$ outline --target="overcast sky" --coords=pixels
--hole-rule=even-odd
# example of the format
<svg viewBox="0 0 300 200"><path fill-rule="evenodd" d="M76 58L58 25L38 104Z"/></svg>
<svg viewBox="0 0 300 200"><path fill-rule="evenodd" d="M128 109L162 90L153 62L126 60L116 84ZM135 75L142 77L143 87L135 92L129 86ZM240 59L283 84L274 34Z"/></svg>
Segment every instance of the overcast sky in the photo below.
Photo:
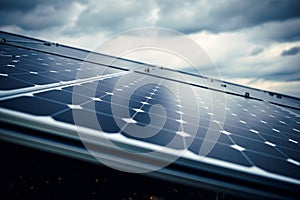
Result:
<svg viewBox="0 0 300 200"><path fill-rule="evenodd" d="M254 0L250 1L236 0L213 1L209 0L199 1L183 1L179 0L159 1L128 1L64 0L41 1L37 0L0 0L0 29L83 48L93 50L102 42L119 33L133 28L144 27L160 27L173 29L187 35L204 49L217 66L225 80L269 90L300 96L300 1L294 0Z"/></svg>

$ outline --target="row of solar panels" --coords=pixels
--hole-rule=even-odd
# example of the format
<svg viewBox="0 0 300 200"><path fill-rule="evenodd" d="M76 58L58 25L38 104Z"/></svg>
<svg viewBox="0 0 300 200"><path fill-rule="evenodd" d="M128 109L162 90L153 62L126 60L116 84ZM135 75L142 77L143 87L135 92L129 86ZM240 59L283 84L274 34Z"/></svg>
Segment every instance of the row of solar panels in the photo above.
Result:
<svg viewBox="0 0 300 200"><path fill-rule="evenodd" d="M300 182L299 170L300 152L300 126L299 99L277 94L272 96L265 92L199 76L192 75L168 69L112 57L94 53L98 56L96 60L84 61L89 52L56 44L1 32L2 41L0 51L0 90L0 106L2 126L2 139L21 141L22 136L36 145L50 142L52 146L60 146L56 140L65 141L69 138L76 141L81 140L76 133L69 133L69 130L74 130L74 125L89 128L83 133L88 134L94 130L103 132L122 146L129 146L132 150L136 144L137 151L153 151L166 146L177 152L186 150L185 154L174 164L162 170L164 175L169 174L181 180L182 173L189 182L202 182L202 176L208 176L206 183L227 189L243 191L248 193L278 197L282 196L293 197L298 194ZM120 127L120 124L135 127L147 127L147 130L160 130L154 136L145 138L134 135L125 128ZM29 127L46 133L33 135L27 131L12 131L8 124L16 124L21 127ZM165 109L166 119L150 110L155 105L160 105ZM185 97L187 88L193 88L194 103L191 97ZM203 146L213 147L207 154L203 155ZM122 112L113 111L129 110L130 118L126 117ZM154 123L155 120L160 121L166 120L162 127ZM90 123L90 120L96 117L98 124ZM121 158L110 157L118 163ZM186 168L184 172L178 169L178 166ZM224 112L217 111L216 108L223 108ZM245 93L251 94L245 99ZM74 149L69 143L68 149ZM75 120L78 115L82 120ZM122 80L130 75L130 79ZM186 103L186 98L191 100ZM166 86L170 86L173 92ZM101 142L95 145L101 146Z"/></svg>
<svg viewBox="0 0 300 200"><path fill-rule="evenodd" d="M9 43L17 46L20 45L29 49L19 49L12 54L9 49L11 47L6 47L6 51L2 52L1 57L4 60L10 60L10 56L17 56L12 59L13 64L6 64L11 67L1 68L1 74L10 74L15 75L17 79L25 73L35 74L41 72L41 76L49 76L54 79L43 82L36 81L37 84L43 84L52 83L56 81L74 80L78 69L84 60L87 66L87 62L85 59L90 52L69 47L55 43L47 42L40 40L33 40L30 38L24 37L20 37L16 35L10 35L9 38L5 37L5 32L2 32L4 40L2 38L2 43ZM199 84L199 77L203 79L210 79L203 84L204 80L200 80L201 86L208 86L214 89L220 89L230 93L233 93L244 96L247 92L252 97L267 101L294 107L299 109L300 107L298 98L293 97L272 92L264 91L230 83L212 79L205 77L184 72L181 72L189 75L188 80L193 83ZM88 57L96 60L90 60L91 67L83 70L95 71L98 64L107 65L113 64L124 69L136 69L145 70L146 67L154 69L159 67L144 64L139 62L134 62L124 59L116 59L113 57L98 53L92 53L96 55ZM29 56L30 56L30 60L27 64L26 58L21 59L26 63L19 63L20 59L17 58ZM29 62L36 62L33 60L37 58L39 66L31 67ZM178 71L166 68L164 69L175 73L176 78ZM26 87L23 83L13 89ZM17 67L20 65L27 65L26 69ZM56 73L60 68L59 75L55 76L50 73ZM88 76L92 76L87 72L81 74ZM64 66L66 69L61 69L60 65ZM172 77L172 72L167 75ZM50 65L46 68L42 65ZM157 74L152 69L152 73ZM22 53L22 51L26 51L26 53ZM98 74L96 70L94 74ZM9 77L7 81L10 81Z"/></svg>

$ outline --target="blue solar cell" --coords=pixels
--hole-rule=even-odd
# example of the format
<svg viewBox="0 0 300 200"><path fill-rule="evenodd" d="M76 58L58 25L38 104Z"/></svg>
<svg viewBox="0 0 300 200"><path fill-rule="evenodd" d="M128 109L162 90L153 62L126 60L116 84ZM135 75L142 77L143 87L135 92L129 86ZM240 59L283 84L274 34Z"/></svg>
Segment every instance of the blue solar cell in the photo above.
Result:
<svg viewBox="0 0 300 200"><path fill-rule="evenodd" d="M73 86L63 87L62 90L65 91L76 94L79 94L85 96L90 97L94 96L95 92L95 88L94 90L92 89L87 88L80 85L75 85L77 86Z"/></svg>
<svg viewBox="0 0 300 200"><path fill-rule="evenodd" d="M135 137L131 135L124 132L122 132L122 134L129 138L136 139L150 143L151 143L162 146L167 146L171 148L178 149L183 149L185 148L183 139L179 136L175 134L174 135L174 130L172 131L164 129L163 129L156 134L154 136L145 138ZM141 133L141 137L143 134L144 133Z"/></svg>
<svg viewBox="0 0 300 200"><path fill-rule="evenodd" d="M238 136L251 139L254 140L261 140L261 139L258 134L259 133L254 132L256 131L254 128L251 132L249 129L244 129L240 127L232 126L228 124L225 124L223 128L223 129L232 134L236 136ZM253 131L255 131L253 132L252 132Z"/></svg>
<svg viewBox="0 0 300 200"><path fill-rule="evenodd" d="M19 97L9 100L5 100L0 102L0 107L1 107L26 113L34 115L46 116L50 116L55 113L65 109L68 108L64 105L44 100L39 98L34 97L22 96L24 97Z"/></svg>
<svg viewBox="0 0 300 200"><path fill-rule="evenodd" d="M288 162L285 160L263 155L257 153L246 151L245 154L254 162L256 166L268 172L271 172L276 174L280 174L286 176L294 177L298 179L300 178L300 174L298 173L299 169L299 166L296 166L295 164Z"/></svg>
<svg viewBox="0 0 300 200"><path fill-rule="evenodd" d="M71 104L79 105L86 102L91 101L91 99L85 96L74 94L61 90L52 90L44 92L43 92L36 94L35 95L35 96L43 98L49 100L57 101L63 103L73 105Z"/></svg>
<svg viewBox="0 0 300 200"><path fill-rule="evenodd" d="M43 72L39 74L46 77L47 77L51 79L55 80L55 82L64 81L71 81L76 79L76 76L72 76L71 74L64 74L58 71L54 71L50 72Z"/></svg>
<svg viewBox="0 0 300 200"><path fill-rule="evenodd" d="M239 145L243 147L248 150L252 151L261 152L265 154L270 155L277 157L282 157L283 159L283 155L282 155L274 148L264 143L264 141L260 140L253 140L240 137L239 137L232 135L231 138Z"/></svg>
<svg viewBox="0 0 300 200"><path fill-rule="evenodd" d="M43 76L43 75L36 72L32 72L30 73L25 74L11 75L11 77L12 77L19 80L24 81L37 85L42 85L56 83L59 81L46 77L48 76Z"/></svg>
<svg viewBox="0 0 300 200"><path fill-rule="evenodd" d="M278 145L276 146L282 147L294 149L299 151L299 155L300 153L300 146L295 143L294 143L288 140L290 139L294 141L296 141L298 140L294 137L290 137L290 138L285 135L284 136L278 135L268 135L261 133L262 136L268 141L272 143ZM298 138L299 140L300 138L300 137Z"/></svg>
<svg viewBox="0 0 300 200"><path fill-rule="evenodd" d="M296 160L300 159L299 158L300 153L299 148L297 152L296 149L286 148L287 147L291 147L291 145L287 145L289 146L281 147L280 146L276 148L284 154L289 156L288 157L292 159Z"/></svg>
<svg viewBox="0 0 300 200"><path fill-rule="evenodd" d="M31 83L28 83L18 80L12 78L7 76L0 76L0 90L12 90L22 88L31 87L35 85Z"/></svg>
<svg viewBox="0 0 300 200"><path fill-rule="evenodd" d="M14 65L9 66L1 65L0 68L0 73L3 74L12 75L10 74L24 73L25 71L17 69Z"/></svg>
<svg viewBox="0 0 300 200"><path fill-rule="evenodd" d="M207 141L199 138L195 138L190 147L188 149L195 153L201 155L200 150L204 142L210 145L211 145L215 144L213 148L206 156L220 160L230 162L237 164L239 164L245 166L251 166L251 165L248 160L244 157L242 153L230 147L231 146L224 145L217 143L216 144L212 141Z"/></svg>
<svg viewBox="0 0 300 200"><path fill-rule="evenodd" d="M59 121L64 122L71 124L76 124L77 126L81 126L92 129L105 131L107 133L118 133L120 130L113 120L112 116L105 115L82 109L74 109L72 110L70 109L66 111L57 115L54 115L53 118ZM100 124L95 124L90 122L90 119L95 117L96 115ZM80 120L74 120L74 115L80 116ZM100 130L100 126L101 124L101 128Z"/></svg>

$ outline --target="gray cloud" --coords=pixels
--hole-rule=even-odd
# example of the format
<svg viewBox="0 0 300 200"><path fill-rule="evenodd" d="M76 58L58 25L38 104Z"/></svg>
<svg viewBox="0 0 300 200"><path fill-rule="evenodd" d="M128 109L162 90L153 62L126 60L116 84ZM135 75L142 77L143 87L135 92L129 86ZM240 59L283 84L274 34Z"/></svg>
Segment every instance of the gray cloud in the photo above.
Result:
<svg viewBox="0 0 300 200"><path fill-rule="evenodd" d="M92 3L88 4L88 9L84 10L79 16L76 25L75 29L80 29L86 31L96 31L117 32L141 26L147 26L151 25L149 18L153 9L154 9L151 2L135 1L123 1L119 2L113 1L102 1L101 4L94 4Z"/></svg>
<svg viewBox="0 0 300 200"><path fill-rule="evenodd" d="M250 38L257 42L275 42L273 41L280 42L284 42L286 41L291 42L300 40L300 28L299 30L300 24L300 18L295 18L297 19L292 19L284 21L271 22L261 25L263 26L258 26L254 27L250 30L245 30L250 32L248 32L248 34Z"/></svg>
<svg viewBox="0 0 300 200"><path fill-rule="evenodd" d="M0 10L1 12L5 12L15 10L17 10L25 12L32 10L40 1L38 0L29 0L25 1L21 0L12 0L10 1L2 1L1 4ZM44 3L46 3L45 1Z"/></svg>
<svg viewBox="0 0 300 200"><path fill-rule="evenodd" d="M70 14L74 1L61 0L47 1L30 0L26 1L18 0L12 0L8 1L1 2L0 11L0 26L10 26L14 25L24 30L34 30L36 31L44 29L48 29L52 27L61 26L70 22L72 18Z"/></svg>
<svg viewBox="0 0 300 200"><path fill-rule="evenodd" d="M289 56L298 55L296 54L300 53L300 47L294 47L288 50L284 50L281 54L283 56Z"/></svg>
<svg viewBox="0 0 300 200"><path fill-rule="evenodd" d="M143 26L155 26L169 28L188 34L202 31L206 31L216 33L234 31L254 27L261 27L260 34L254 33L255 37L259 36L261 38L276 41L294 41L300 39L300 12L296 9L300 7L300 1L283 0L279 1L275 0L253 1L220 1L216 2L208 1L163 1L158 4L153 1L134 1L118 3L109 1L102 1L101 4L87 4L87 9L82 12L79 16L73 31L89 32L100 31L105 31L109 33L115 33L132 28Z"/></svg>
<svg viewBox="0 0 300 200"><path fill-rule="evenodd" d="M18 33L40 37L61 38L64 43L69 41L71 45L77 45L79 37L81 42L93 43L97 34L106 39L113 34L132 28L150 26L156 26L174 29L188 35L196 33L208 35L208 39L214 43L214 38L217 38L217 43L229 51L216 50L217 54L227 55L215 61L219 66L221 73L225 76L231 78L250 78L254 76L267 80L273 80L292 81L300 79L299 64L299 58L293 55L300 53L300 47L285 50L279 55L270 53L270 49L281 43L300 41L300 14L299 10L300 1L288 0L263 0L243 1L231 0L227 1L193 0L184 1L176 0L170 0L158 2L152 1L114 1L104 0L100 1L92 0L54 0L50 1L30 0L12 0L0 1L0 28L7 30L14 30ZM239 48L235 43L247 43ZM238 37L228 37L223 35L233 34ZM218 40L224 36L225 42ZM230 46L238 47L235 49Z"/></svg>
<svg viewBox="0 0 300 200"><path fill-rule="evenodd" d="M255 47L257 48L252 49L250 53L250 56L255 56L263 52L264 48L260 47Z"/></svg>
<svg viewBox="0 0 300 200"><path fill-rule="evenodd" d="M279 81L284 81L288 82L293 81L300 81L299 61L299 57L295 56L292 56L288 58L283 59L279 54L271 59L265 59L258 61L255 59L251 61L241 62L233 62L234 58L227 61L229 62L222 63L223 67L218 67L222 76L229 78L245 78L249 79L252 78L256 78L264 80Z"/></svg>
<svg viewBox="0 0 300 200"><path fill-rule="evenodd" d="M208 0L202 1L196 1L192 0L186 1L163 1L159 3L152 1L123 1L119 2L113 1L103 1L96 3L96 1L81 0L75 1L60 0L48 1L29 0L25 1L19 0L10 0L1 2L0 13L0 26L11 25L16 25L23 29L28 30L32 29L36 30L43 29L68 23L72 17L70 13L72 3L78 2L87 7L79 16L73 31L101 31L116 32L140 26L159 26L173 29L187 34L205 30L212 32L216 32L232 31L240 29L259 25L270 22L280 22L300 17L298 10L300 6L300 1L285 0L243 1L217 1L212 2Z"/></svg>
<svg viewBox="0 0 300 200"><path fill-rule="evenodd" d="M177 2L173 4L167 3L161 5L159 14L160 18L157 25L166 26L170 26L175 29L185 33L189 33L203 30L207 30L213 32L231 31L263 24L264 23L275 21L283 21L300 17L300 13L298 9L300 6L300 1L291 1L285 0L281 1L271 0L265 1L224 1L207 4L202 1L188 1L188 3L184 1Z"/></svg>
<svg viewBox="0 0 300 200"><path fill-rule="evenodd" d="M293 71L291 72L284 72L272 73L272 72L263 76L263 79L267 80L284 81L288 82L293 81L300 81L300 72L298 71Z"/></svg>

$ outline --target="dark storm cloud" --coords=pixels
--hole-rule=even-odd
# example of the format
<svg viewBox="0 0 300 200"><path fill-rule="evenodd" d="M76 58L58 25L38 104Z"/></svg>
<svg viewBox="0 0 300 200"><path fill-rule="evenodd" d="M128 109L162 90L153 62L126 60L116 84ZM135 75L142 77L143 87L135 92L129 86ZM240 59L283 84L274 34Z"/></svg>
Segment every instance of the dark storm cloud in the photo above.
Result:
<svg viewBox="0 0 300 200"><path fill-rule="evenodd" d="M231 31L243 28L251 27L269 22L278 21L283 21L291 19L299 18L300 14L299 10L300 6L300 1L282 0L281 1L275 0L269 0L265 1L220 1L211 3L207 5L201 1L182 1L172 4L171 2L161 5L159 14L160 18L157 25L166 26L172 26L170 27L186 33L197 32L197 31L206 30L213 32Z"/></svg>
<svg viewBox="0 0 300 200"><path fill-rule="evenodd" d="M9 0L5 1L2 1L1 4L0 8L0 12L5 12L15 10L19 10L25 12L30 10L34 8L40 1L38 0L25 0L27 1L21 0Z"/></svg>
<svg viewBox="0 0 300 200"><path fill-rule="evenodd" d="M70 6L73 2L77 2L74 0L50 0L52 1L44 0L29 0L23 1L25 0L7 0L3 1L4 0L1 1L0 12L4 12L17 11L25 13L29 11L31 11L38 6L49 6L49 5L53 6L58 9L61 8L66 8ZM81 3L88 2L85 0L80 0Z"/></svg>
<svg viewBox="0 0 300 200"><path fill-rule="evenodd" d="M7 1L1 2L0 11L0 26L16 26L24 30L39 30L63 25L69 22L72 16L69 15L69 12L72 7L71 6L74 1L60 0L47 1L29 0L24 1L20 0L11 0Z"/></svg>
<svg viewBox="0 0 300 200"><path fill-rule="evenodd" d="M300 47L294 47L288 50L284 50L281 54L283 56L289 56L298 55L296 54L300 53Z"/></svg>
<svg viewBox="0 0 300 200"><path fill-rule="evenodd" d="M169 28L185 33L185 34L196 33L200 31L206 31L216 33L237 31L244 28L257 27L262 27L254 37L267 38L274 41L294 41L300 39L300 12L298 12L300 5L300 1L285 0L243 1L237 1L233 0L229 1L181 1L164 1L157 3L153 1L130 1L126 2L104 1L92 4L91 2L87 4L87 9L80 14L72 32L102 32L115 33L137 27L154 26ZM153 18L153 14L157 16Z"/></svg>
<svg viewBox="0 0 300 200"><path fill-rule="evenodd" d="M82 13L78 13L78 18L73 31L79 32L100 31L117 32L131 28L142 26L157 26L174 29L187 34L197 32L204 30L212 32L218 32L231 31L263 24L269 22L279 22L300 17L300 12L298 12L300 5L300 1L285 0L245 1L197 1L193 0L187 1L162 1L158 3L153 1L98 1L78 0L78 2L87 7ZM0 26L14 25L26 30L34 29L37 30L70 23L71 15L71 6L75 1L60 0L48 1L29 0L25 1L19 0L9 0L1 3L0 12ZM292 31L292 37L299 36L298 31ZM283 32L289 32L288 29Z"/></svg>
<svg viewBox="0 0 300 200"><path fill-rule="evenodd" d="M280 42L291 42L300 40L300 28L299 30L300 24L300 18L295 18L297 19L291 19L286 21L276 22L272 22L255 27L249 32L251 32L249 36L251 38L255 40L258 40L258 42L263 42L260 40L264 40Z"/></svg>

